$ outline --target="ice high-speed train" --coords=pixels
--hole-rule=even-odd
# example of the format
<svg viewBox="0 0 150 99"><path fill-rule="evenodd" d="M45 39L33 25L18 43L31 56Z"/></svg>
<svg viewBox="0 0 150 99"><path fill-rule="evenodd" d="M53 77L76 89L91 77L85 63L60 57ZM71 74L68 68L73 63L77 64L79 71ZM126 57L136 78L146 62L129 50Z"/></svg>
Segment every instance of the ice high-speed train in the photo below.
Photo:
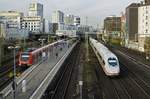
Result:
<svg viewBox="0 0 150 99"><path fill-rule="evenodd" d="M101 43L96 40L92 38L89 38L90 44L95 53L97 57L99 62L101 65L103 69L103 70L107 76L115 76L119 75L120 71L120 68L118 59L114 53L113 53L106 47Z"/></svg>

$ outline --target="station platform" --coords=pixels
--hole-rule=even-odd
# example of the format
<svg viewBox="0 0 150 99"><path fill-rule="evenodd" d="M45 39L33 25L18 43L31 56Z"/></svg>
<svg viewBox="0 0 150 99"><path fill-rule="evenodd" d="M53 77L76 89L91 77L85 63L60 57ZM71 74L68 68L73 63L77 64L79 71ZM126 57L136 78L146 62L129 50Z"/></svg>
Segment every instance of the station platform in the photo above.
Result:
<svg viewBox="0 0 150 99"><path fill-rule="evenodd" d="M20 77L16 79L16 83L17 83L15 99L40 99L40 98L43 94L48 86L51 82L59 69L65 60L71 52L75 46L76 46L77 42L68 47L68 45L63 46L62 50L60 50L60 46L54 48L52 52L47 54L49 55L44 59L38 63L32 66L23 73ZM13 93L12 87L12 83L0 93L4 95L3 96L2 99L13 99L14 94ZM22 91L23 83L24 80L26 82L25 87L25 92ZM55 54L58 53L58 55Z"/></svg>

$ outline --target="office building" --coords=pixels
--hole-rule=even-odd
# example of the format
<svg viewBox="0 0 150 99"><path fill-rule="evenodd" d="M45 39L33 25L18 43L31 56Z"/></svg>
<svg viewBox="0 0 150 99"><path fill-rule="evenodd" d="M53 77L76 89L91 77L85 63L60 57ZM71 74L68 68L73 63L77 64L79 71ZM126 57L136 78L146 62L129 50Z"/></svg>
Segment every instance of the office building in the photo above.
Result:
<svg viewBox="0 0 150 99"><path fill-rule="evenodd" d="M128 39L129 41L133 41L137 42L138 27L138 7L141 5L137 3L133 3L129 5L126 9L126 26Z"/></svg>
<svg viewBox="0 0 150 99"><path fill-rule="evenodd" d="M63 24L64 22L64 13L58 10L54 11L53 10L52 17L52 23L59 23Z"/></svg>
<svg viewBox="0 0 150 99"><path fill-rule="evenodd" d="M64 23L67 25L74 25L74 15L66 15L64 18Z"/></svg>
<svg viewBox="0 0 150 99"><path fill-rule="evenodd" d="M144 0L144 1L146 5L150 5L150 0Z"/></svg>
<svg viewBox="0 0 150 99"><path fill-rule="evenodd" d="M56 33L56 35L61 36L73 37L77 37L77 31L75 30L57 30Z"/></svg>
<svg viewBox="0 0 150 99"><path fill-rule="evenodd" d="M104 30L107 36L116 37L120 36L121 30L121 17L113 16L108 16L110 17L106 17L104 20Z"/></svg>
<svg viewBox="0 0 150 99"><path fill-rule="evenodd" d="M6 36L6 24L1 22L0 23L0 38L5 38Z"/></svg>
<svg viewBox="0 0 150 99"><path fill-rule="evenodd" d="M21 24L23 15L23 13L15 11L3 11L1 12L0 13L0 22L6 23L7 24L7 28L16 28L20 29L21 28Z"/></svg>
<svg viewBox="0 0 150 99"><path fill-rule="evenodd" d="M43 32L43 19L39 16L34 16L36 17L31 16L33 17L28 16L27 17L23 17L22 26L23 29L26 29L32 32L37 33Z"/></svg>
<svg viewBox="0 0 150 99"><path fill-rule="evenodd" d="M41 16L43 19L43 5L39 3L32 3L29 5L29 9L28 16L32 17L31 16L35 17L36 16Z"/></svg>
<svg viewBox="0 0 150 99"><path fill-rule="evenodd" d="M44 19L44 33L49 34L53 34L53 30L52 32L53 28L53 24L48 20Z"/></svg>
<svg viewBox="0 0 150 99"><path fill-rule="evenodd" d="M144 51L144 45L145 39L146 37L150 37L150 20L149 22L150 14L150 5L142 5L144 6L140 6L138 9L138 17L139 15L138 20L138 34L139 48L140 51Z"/></svg>
<svg viewBox="0 0 150 99"><path fill-rule="evenodd" d="M81 20L79 16L74 16L74 25L79 26L80 24L80 20Z"/></svg>

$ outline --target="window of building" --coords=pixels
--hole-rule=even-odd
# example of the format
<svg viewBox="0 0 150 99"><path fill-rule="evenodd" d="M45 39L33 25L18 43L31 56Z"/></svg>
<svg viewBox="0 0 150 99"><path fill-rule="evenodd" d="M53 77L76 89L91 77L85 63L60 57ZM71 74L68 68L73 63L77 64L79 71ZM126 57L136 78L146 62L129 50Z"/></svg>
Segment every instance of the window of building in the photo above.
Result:
<svg viewBox="0 0 150 99"><path fill-rule="evenodd" d="M148 24L148 22L146 22L146 27Z"/></svg>
<svg viewBox="0 0 150 99"><path fill-rule="evenodd" d="M145 33L148 33L148 29L146 29Z"/></svg>
<svg viewBox="0 0 150 99"><path fill-rule="evenodd" d="M148 16L146 16L146 20L148 20Z"/></svg>

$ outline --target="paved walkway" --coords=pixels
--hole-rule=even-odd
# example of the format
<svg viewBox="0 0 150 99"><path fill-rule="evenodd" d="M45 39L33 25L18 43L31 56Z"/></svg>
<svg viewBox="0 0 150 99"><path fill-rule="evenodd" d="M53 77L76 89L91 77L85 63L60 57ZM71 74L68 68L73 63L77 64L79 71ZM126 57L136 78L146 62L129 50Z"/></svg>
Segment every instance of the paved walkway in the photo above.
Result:
<svg viewBox="0 0 150 99"><path fill-rule="evenodd" d="M29 98L41 83L43 80L55 65L61 58L66 52L68 48L67 47L69 46L65 45L67 46L64 46L62 50L60 50L60 47L58 47L53 50L54 51L48 54L50 56L40 64L37 68L32 71L33 72L29 74L27 78L26 76L26 81L27 83L26 88L26 92L23 93L22 90L22 84L20 83L17 87L16 95L16 99L29 99ZM5 98L7 99L13 99L13 94L11 94L7 97ZM56 53L58 53L58 56L56 56Z"/></svg>

